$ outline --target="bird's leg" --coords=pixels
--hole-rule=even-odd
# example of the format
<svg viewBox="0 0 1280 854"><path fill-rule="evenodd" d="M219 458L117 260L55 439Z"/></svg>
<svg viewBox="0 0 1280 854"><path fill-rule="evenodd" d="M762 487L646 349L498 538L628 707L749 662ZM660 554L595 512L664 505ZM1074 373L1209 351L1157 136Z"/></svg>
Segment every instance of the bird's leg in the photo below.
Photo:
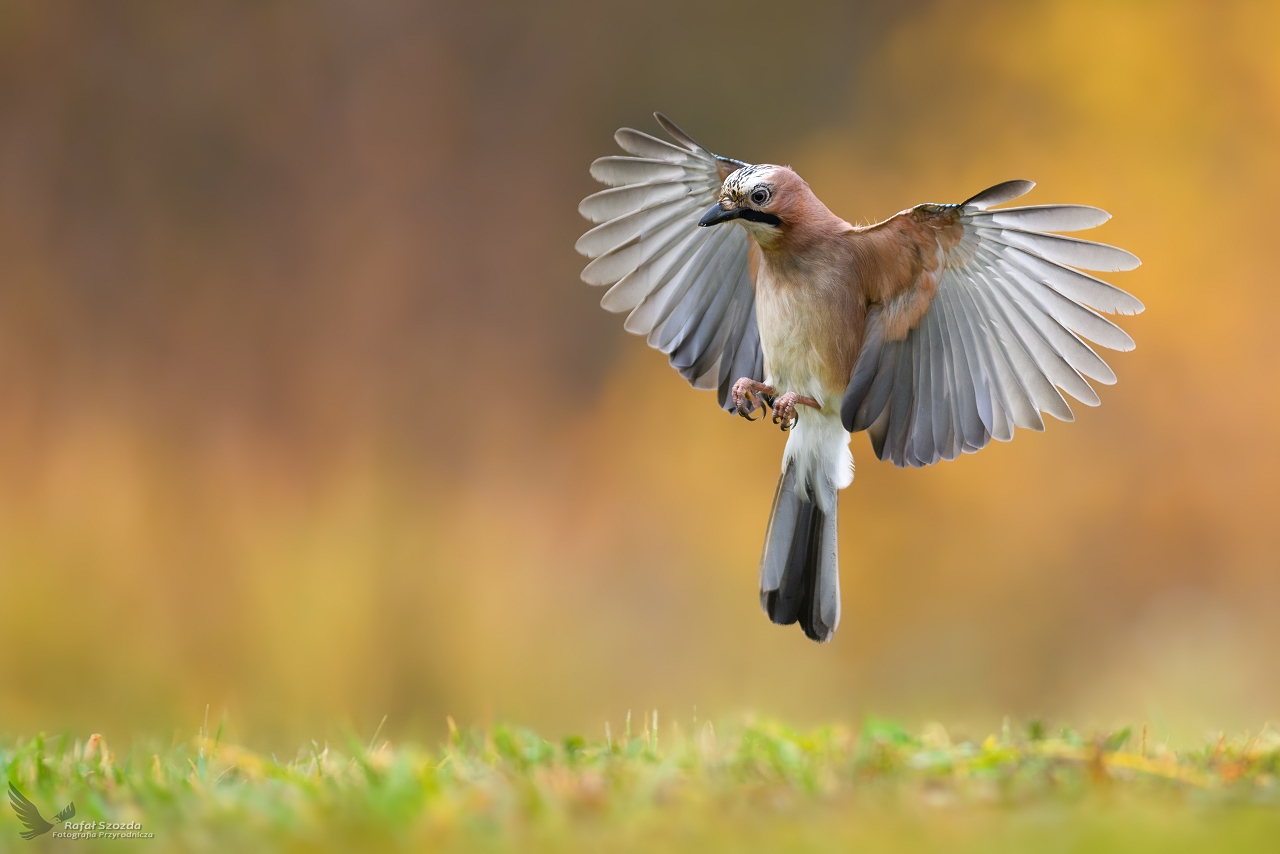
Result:
<svg viewBox="0 0 1280 854"><path fill-rule="evenodd" d="M774 399L773 406L773 423L781 425L781 429L785 431L794 425L798 417L795 406L800 404L817 409L821 409L821 404L812 398L801 395L794 392L788 392Z"/></svg>
<svg viewBox="0 0 1280 854"><path fill-rule="evenodd" d="M733 384L731 394L735 412L748 420L752 420L749 415L758 407L764 408L765 402L765 397L776 395L776 391L773 387L746 377L742 377Z"/></svg>

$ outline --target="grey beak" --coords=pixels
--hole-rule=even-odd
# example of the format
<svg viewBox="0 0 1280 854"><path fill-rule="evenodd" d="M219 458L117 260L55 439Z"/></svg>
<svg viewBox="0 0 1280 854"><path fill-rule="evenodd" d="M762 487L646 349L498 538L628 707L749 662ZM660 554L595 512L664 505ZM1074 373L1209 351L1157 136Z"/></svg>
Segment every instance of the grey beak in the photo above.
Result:
<svg viewBox="0 0 1280 854"><path fill-rule="evenodd" d="M701 227L706 227L733 220L739 218L742 214L741 210L737 209L724 209L718 201L705 212L697 224Z"/></svg>

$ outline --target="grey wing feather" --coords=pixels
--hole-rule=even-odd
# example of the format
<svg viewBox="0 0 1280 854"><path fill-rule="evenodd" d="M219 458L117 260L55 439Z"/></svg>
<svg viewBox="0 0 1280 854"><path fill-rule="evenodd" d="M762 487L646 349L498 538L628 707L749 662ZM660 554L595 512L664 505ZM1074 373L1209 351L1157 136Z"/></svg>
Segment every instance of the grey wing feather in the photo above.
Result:
<svg viewBox="0 0 1280 854"><path fill-rule="evenodd" d="M932 303L902 340L886 340L878 306L869 312L864 342L842 402L842 420L849 431L867 430L877 455L901 466L921 466L983 448L992 439L1009 441L1016 427L1044 430L1042 411L1068 421L1075 418L1062 392L1091 407L1101 402L1088 380L1112 384L1116 375L1087 342L1118 351L1133 349L1132 337L1098 312L1133 314L1143 311L1142 303L1124 291L1077 269L1113 271L1134 269L1141 262L1131 253L1108 245L1050 233L1082 230L1104 223L1110 216L1098 208L1074 204L993 208L1029 192L1032 182L1015 181L997 185L954 207L930 206L927 213L957 217L963 229L959 245L944 251L944 263Z"/></svg>
<svg viewBox="0 0 1280 854"><path fill-rule="evenodd" d="M943 346L942 336L938 321L941 312L936 312L926 317L929 339L929 363L930 383L933 390L933 453L944 459L954 459L958 452L951 449L954 439L953 424L953 397L947 375L949 371L949 357Z"/></svg>
<svg viewBox="0 0 1280 854"><path fill-rule="evenodd" d="M970 367L970 353L962 338L962 329L954 303L954 295L948 291L940 296L940 308L944 316L939 324L943 340L943 346L949 362L948 380L955 403L952 408L958 452L973 452L985 445L988 431L980 415L977 402L978 384L982 382L980 371Z"/></svg>
<svg viewBox="0 0 1280 854"><path fill-rule="evenodd" d="M880 411L886 400L891 381L884 371L879 370L883 355L885 328L882 308L875 306L868 314L865 322L863 353L876 353L875 359L865 358L858 360L842 403L841 416L845 425L862 424L856 429L866 429L868 422L864 419L868 406L874 406L876 411ZM879 399L879 405L869 402Z"/></svg>
<svg viewBox="0 0 1280 854"><path fill-rule="evenodd" d="M990 211L989 221L996 226L1032 231L1055 232L1069 232L1087 229L1101 225L1110 219L1110 214L1096 207L1077 205L1038 205L999 209Z"/></svg>
<svg viewBox="0 0 1280 854"><path fill-rule="evenodd" d="M719 399L723 402L727 399L732 385L737 379L744 376L762 379L764 374L762 349L756 323L754 299L748 309L748 318L741 326L735 325L730 340L732 351L727 347L725 352L726 358L722 359L720 367L718 390Z"/></svg>
<svg viewBox="0 0 1280 854"><path fill-rule="evenodd" d="M932 379L929 368L929 340L926 321L912 339L915 380L913 389L915 404L912 418L911 443L908 447L907 461L914 466L925 465L932 455L932 409L934 401L932 393Z"/></svg>
<svg viewBox="0 0 1280 854"><path fill-rule="evenodd" d="M985 446L993 429L991 414L991 395L989 371L983 364L963 307L953 290L949 289L940 295L941 305L947 316L944 327L950 337L949 346L956 348L953 364L955 385L962 402L960 412L964 435L964 450L971 453Z"/></svg>
<svg viewBox="0 0 1280 854"><path fill-rule="evenodd" d="M688 187L683 181L651 184L636 184L607 189L589 196L579 204L579 214L592 222L601 223L666 202L678 200L688 194Z"/></svg>
<svg viewBox="0 0 1280 854"><path fill-rule="evenodd" d="M984 229L984 238L997 240L1005 245L1020 248L1029 253L1060 264L1097 271L1108 272L1129 271L1140 265L1139 259L1131 253L1113 246L1060 235L1009 229Z"/></svg>
<svg viewBox="0 0 1280 854"><path fill-rule="evenodd" d="M699 176L692 168L662 160L624 156L607 156L598 159L591 164L590 173L596 180L610 186L688 181L695 181Z"/></svg>
<svg viewBox="0 0 1280 854"><path fill-rule="evenodd" d="M703 229L696 224L701 215L719 197L724 175L745 164L710 153L662 115L654 114L674 144L625 127L614 138L628 156L601 157L592 164L591 175L611 187L583 199L578 211L596 225L580 238L575 248L591 259L581 276L588 284L610 286L600 304L611 312L628 312L625 329L646 336L649 345L666 354L673 367L698 388L717 388L721 407L732 408L728 393L732 382L742 376L764 379L746 232L736 225Z"/></svg>
<svg viewBox="0 0 1280 854"><path fill-rule="evenodd" d="M981 192L962 203L960 207L977 210L985 210L989 207L1009 201L1022 196L1031 191L1035 186L1034 182L1023 180L1013 180L1000 183Z"/></svg>
<svg viewBox="0 0 1280 854"><path fill-rule="evenodd" d="M896 342L891 351L897 357L893 372L893 386L884 411L887 419L881 424L879 412L872 416L872 421L879 425L879 432L883 437L878 444L877 453L881 459L890 458L898 465L907 465L905 452L915 381L915 342L909 339ZM877 437L875 433L869 430L874 446Z"/></svg>

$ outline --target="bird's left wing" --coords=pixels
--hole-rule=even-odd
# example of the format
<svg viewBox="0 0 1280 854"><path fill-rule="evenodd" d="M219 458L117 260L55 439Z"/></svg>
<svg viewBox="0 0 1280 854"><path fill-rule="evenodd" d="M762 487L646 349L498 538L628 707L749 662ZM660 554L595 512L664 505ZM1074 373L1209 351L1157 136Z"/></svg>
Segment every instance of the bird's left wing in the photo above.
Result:
<svg viewBox="0 0 1280 854"><path fill-rule="evenodd" d="M1110 216L1097 208L1073 205L991 208L1029 192L1032 182L1012 181L991 188L958 205L921 205L857 234L883 275L870 277L872 292L864 342L842 401L842 420L849 431L867 430L878 456L901 466L923 466L1011 438L1016 425L1042 431L1041 411L1069 421L1074 417L1060 389L1088 406L1100 403L1086 376L1106 385L1116 382L1114 373L1083 339L1113 350L1131 350L1134 345L1127 333L1096 312L1137 314L1144 305L1129 294L1080 270L1113 271L1134 269L1140 262L1134 255L1115 247L1051 233L1077 231L1101 224Z"/></svg>
<svg viewBox="0 0 1280 854"><path fill-rule="evenodd" d="M646 335L649 345L667 354L673 367L697 388L718 388L720 406L731 410L730 385L741 376L763 380L762 352L756 322L751 253L757 251L743 228L698 228L698 219L719 197L724 178L746 164L710 153L659 113L654 115L676 145L625 127L614 138L629 156L602 157L592 164L591 176L611 187L583 199L578 211L597 225L577 240L576 249L591 260L581 278L591 285L611 286L600 303L610 312L629 312L624 327L632 333Z"/></svg>

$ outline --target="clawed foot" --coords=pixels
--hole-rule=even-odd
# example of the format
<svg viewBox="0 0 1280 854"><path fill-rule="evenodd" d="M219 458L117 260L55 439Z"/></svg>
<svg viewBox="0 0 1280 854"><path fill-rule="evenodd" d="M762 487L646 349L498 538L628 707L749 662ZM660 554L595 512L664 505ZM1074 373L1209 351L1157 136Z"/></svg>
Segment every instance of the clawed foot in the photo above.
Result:
<svg viewBox="0 0 1280 854"><path fill-rule="evenodd" d="M797 417L795 406L796 395L792 393L787 393L775 399L773 406L773 416L772 420L774 424L780 424L781 430L786 431L793 425Z"/></svg>
<svg viewBox="0 0 1280 854"><path fill-rule="evenodd" d="M745 377L734 383L731 392L735 412L748 420L755 420L750 417L757 407L763 408L767 405L772 408L773 416L772 422L780 425L782 430L788 430L795 424L798 417L796 405L805 405L816 409L820 408L820 404L814 399L792 392L779 395L773 387Z"/></svg>
<svg viewBox="0 0 1280 854"><path fill-rule="evenodd" d="M750 417L757 407L763 408L766 404L766 398L771 398L777 393L774 388L766 384L751 379L746 376L736 381L732 387L731 392L735 412L748 420L755 420Z"/></svg>
<svg viewBox="0 0 1280 854"><path fill-rule="evenodd" d="M812 408L819 409L820 405L816 400L793 392L788 392L774 399L773 406L773 423L781 425L781 429L786 431L796 423L798 416L795 406L801 404Z"/></svg>

